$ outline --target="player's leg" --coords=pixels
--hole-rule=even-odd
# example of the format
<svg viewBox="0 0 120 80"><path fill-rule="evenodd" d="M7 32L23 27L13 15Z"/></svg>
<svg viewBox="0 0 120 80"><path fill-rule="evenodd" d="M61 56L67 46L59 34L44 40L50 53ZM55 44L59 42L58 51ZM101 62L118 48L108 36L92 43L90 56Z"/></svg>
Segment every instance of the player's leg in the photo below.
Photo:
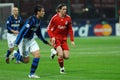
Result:
<svg viewBox="0 0 120 80"><path fill-rule="evenodd" d="M25 61L23 57L20 53L19 49L16 51L14 50L11 58L12 62L15 58L16 60L17 65L18 64Z"/></svg>
<svg viewBox="0 0 120 80"><path fill-rule="evenodd" d="M39 63L40 57L40 53L38 45L36 41L34 40L32 40L30 46L31 46L30 49L31 54L32 52L33 57L34 57L32 62L30 71L29 78L41 78L39 76L35 75L35 73L37 69Z"/></svg>
<svg viewBox="0 0 120 80"><path fill-rule="evenodd" d="M12 52L13 52L14 48L14 44L15 36L12 34L7 33L7 38L8 44L9 50L8 48L5 58L6 56L6 63L9 63L9 57Z"/></svg>
<svg viewBox="0 0 120 80"><path fill-rule="evenodd" d="M68 50L64 50L63 53L63 59L64 57L63 62L64 64L64 59L68 59L69 57L69 51ZM64 73L65 71L64 66L60 68L60 73Z"/></svg>
<svg viewBox="0 0 120 80"><path fill-rule="evenodd" d="M69 57L69 48L67 44L67 41L64 41L62 45L63 53L63 57L64 59L68 59Z"/></svg>
<svg viewBox="0 0 120 80"><path fill-rule="evenodd" d="M11 49L7 50L6 57L6 63L9 64L10 60L9 62L9 57L12 52L13 52L14 48L9 48Z"/></svg>
<svg viewBox="0 0 120 80"><path fill-rule="evenodd" d="M12 55L11 58L12 62L15 58L16 60L16 64L22 63L21 62L17 57L16 59L14 55L18 53L19 55L20 53L18 48L17 52L16 50L14 50Z"/></svg>
<svg viewBox="0 0 120 80"><path fill-rule="evenodd" d="M14 57L17 58L15 59L24 63L28 63L29 61L29 48L30 46L26 44L30 42L29 41L25 42L27 41L23 39L18 46L19 52L18 50L15 54L14 52Z"/></svg>
<svg viewBox="0 0 120 80"><path fill-rule="evenodd" d="M64 60L64 59L68 59L69 57L69 49L67 43L67 41L62 41L61 48L62 46L63 54L63 62ZM65 72L64 65L61 69L60 67L60 73L64 73Z"/></svg>
<svg viewBox="0 0 120 80"><path fill-rule="evenodd" d="M56 38L55 44L54 48L55 46L56 49L58 57L58 63L60 67L60 73L64 73L64 69L63 71L64 67L64 63L63 54L63 50L61 46L62 41L61 40L57 40Z"/></svg>
<svg viewBox="0 0 120 80"><path fill-rule="evenodd" d="M19 61L25 63L25 59L22 57L24 56L19 53L22 51L18 52L20 51L15 51L14 53L13 51L12 61L15 57L16 61ZM26 62L27 62L27 61L26 60Z"/></svg>
<svg viewBox="0 0 120 80"><path fill-rule="evenodd" d="M22 62L18 59L16 59L16 63L18 64ZM17 53L21 54L20 53L19 49L18 48Z"/></svg>
<svg viewBox="0 0 120 80"><path fill-rule="evenodd" d="M33 57L34 56L31 66L30 75L29 73L29 78L40 78L40 77L35 75L35 70L36 72L39 62L40 58L40 54L39 50L32 52Z"/></svg>
<svg viewBox="0 0 120 80"><path fill-rule="evenodd" d="M60 68L60 73L64 73L64 62L63 55L63 51L61 46L59 46L56 48L58 56L58 61Z"/></svg>
<svg viewBox="0 0 120 80"><path fill-rule="evenodd" d="M63 58L65 59L69 59L69 51L68 50L64 50L64 53Z"/></svg>

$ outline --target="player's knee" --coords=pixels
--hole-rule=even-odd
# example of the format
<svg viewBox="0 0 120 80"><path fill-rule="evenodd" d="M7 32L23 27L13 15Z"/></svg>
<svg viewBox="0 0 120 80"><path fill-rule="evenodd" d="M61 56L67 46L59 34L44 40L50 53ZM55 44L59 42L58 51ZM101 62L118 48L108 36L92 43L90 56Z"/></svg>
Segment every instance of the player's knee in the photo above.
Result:
<svg viewBox="0 0 120 80"><path fill-rule="evenodd" d="M58 55L58 58L63 58L63 55Z"/></svg>
<svg viewBox="0 0 120 80"><path fill-rule="evenodd" d="M35 59L36 58L40 58L40 52L38 51L36 51L32 53Z"/></svg>
<svg viewBox="0 0 120 80"><path fill-rule="evenodd" d="M28 63L29 61L29 57L24 57L23 59L23 63Z"/></svg>
<svg viewBox="0 0 120 80"><path fill-rule="evenodd" d="M68 55L67 57L64 57L64 59L69 59Z"/></svg>
<svg viewBox="0 0 120 80"><path fill-rule="evenodd" d="M26 64L30 62L28 61L23 61L23 63L27 63Z"/></svg>
<svg viewBox="0 0 120 80"><path fill-rule="evenodd" d="M10 48L10 51L13 52L14 48Z"/></svg>
<svg viewBox="0 0 120 80"><path fill-rule="evenodd" d="M40 55L35 55L34 57L36 58L40 58Z"/></svg>

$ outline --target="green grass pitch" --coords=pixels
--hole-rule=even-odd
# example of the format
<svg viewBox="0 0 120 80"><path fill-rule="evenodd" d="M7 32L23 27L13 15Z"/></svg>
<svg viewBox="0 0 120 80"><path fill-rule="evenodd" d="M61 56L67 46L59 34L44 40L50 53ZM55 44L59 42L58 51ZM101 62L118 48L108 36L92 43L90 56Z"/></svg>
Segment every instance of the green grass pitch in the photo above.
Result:
<svg viewBox="0 0 120 80"><path fill-rule="evenodd" d="M78 37L80 38L75 38L76 47L72 47L70 44L70 41L68 41L70 48L70 58L69 60L65 60L65 66L66 74L60 74L59 71L59 67L57 61L57 55L54 60L52 60L49 58L50 54L50 49L51 47L44 44L40 41L37 38L37 41L39 44L41 51L41 57L39 65L37 70L36 73L38 75L42 78L38 79L29 79L28 76L31 65L32 58L33 58L31 54L30 57L31 61L27 64L22 64L24 63L19 64L15 64L15 61L10 62L10 64L6 64L5 61L5 54L8 47L7 46L7 41L5 40L0 40L0 80L120 80L120 37L116 37L110 36L112 37L88 37L84 38Z"/></svg>

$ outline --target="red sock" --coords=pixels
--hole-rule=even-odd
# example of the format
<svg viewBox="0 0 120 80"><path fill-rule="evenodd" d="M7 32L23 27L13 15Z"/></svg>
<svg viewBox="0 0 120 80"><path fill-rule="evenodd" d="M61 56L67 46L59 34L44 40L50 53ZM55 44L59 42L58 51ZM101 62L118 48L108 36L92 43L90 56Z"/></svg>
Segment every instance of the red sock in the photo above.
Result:
<svg viewBox="0 0 120 80"><path fill-rule="evenodd" d="M58 58L58 62L60 67L62 68L64 66L64 62L63 58Z"/></svg>

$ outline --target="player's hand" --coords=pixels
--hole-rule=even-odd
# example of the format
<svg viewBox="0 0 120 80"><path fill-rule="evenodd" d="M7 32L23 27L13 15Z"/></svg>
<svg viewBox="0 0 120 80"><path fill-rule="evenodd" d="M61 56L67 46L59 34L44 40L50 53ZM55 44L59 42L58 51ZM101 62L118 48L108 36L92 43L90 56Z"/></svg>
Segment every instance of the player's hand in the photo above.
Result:
<svg viewBox="0 0 120 80"><path fill-rule="evenodd" d="M20 33L18 31L14 31L14 34L18 35L16 34Z"/></svg>
<svg viewBox="0 0 120 80"><path fill-rule="evenodd" d="M54 45L55 43L55 38L53 38L55 37L51 38L51 44Z"/></svg>
<svg viewBox="0 0 120 80"><path fill-rule="evenodd" d="M11 30L16 36L19 32L20 31Z"/></svg>
<svg viewBox="0 0 120 80"><path fill-rule="evenodd" d="M75 47L75 45L74 41L71 41L71 45Z"/></svg>

